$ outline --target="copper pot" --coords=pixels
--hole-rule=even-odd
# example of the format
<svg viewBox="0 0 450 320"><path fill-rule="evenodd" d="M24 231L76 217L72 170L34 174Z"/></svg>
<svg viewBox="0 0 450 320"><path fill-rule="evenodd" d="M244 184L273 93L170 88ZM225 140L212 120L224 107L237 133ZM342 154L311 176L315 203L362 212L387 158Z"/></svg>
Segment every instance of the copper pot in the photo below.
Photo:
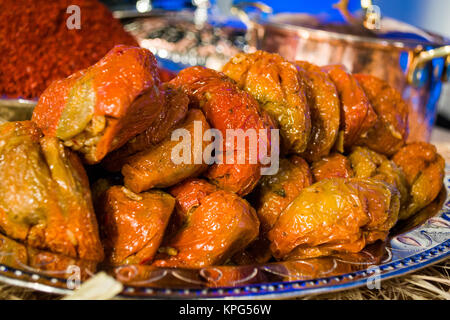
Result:
<svg viewBox="0 0 450 320"><path fill-rule="evenodd" d="M381 30L370 30L354 24L342 25L326 25L322 20L312 16L303 14L282 14L274 15L260 23L250 22L243 8L234 8L234 12L247 24L250 40L254 48L278 53L289 60L305 60L319 65L336 64L344 64L350 72L371 74L383 79L400 91L410 107L409 124L410 128L409 141L429 140L443 81L449 79L450 69L450 41L441 37L389 18L384 18L379 21ZM255 6L264 11L269 11L267 6L260 3L246 3L247 6ZM414 40L408 39L414 36Z"/></svg>

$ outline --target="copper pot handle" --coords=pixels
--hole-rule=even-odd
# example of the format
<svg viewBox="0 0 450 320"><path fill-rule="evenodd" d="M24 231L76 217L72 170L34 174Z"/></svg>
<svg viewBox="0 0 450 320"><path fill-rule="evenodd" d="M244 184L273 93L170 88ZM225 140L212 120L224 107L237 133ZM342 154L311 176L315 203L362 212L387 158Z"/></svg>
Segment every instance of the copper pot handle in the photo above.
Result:
<svg viewBox="0 0 450 320"><path fill-rule="evenodd" d="M244 9L252 7L257 8L260 12L265 13L272 13L272 8L266 4L262 2L241 2L231 8L230 13L238 17L245 25L247 29L246 35L246 39L249 46L248 52L252 52L256 50L260 47L259 42L263 35L264 29L262 25L257 22L252 20Z"/></svg>
<svg viewBox="0 0 450 320"><path fill-rule="evenodd" d="M419 88L422 84L422 72L424 72L424 66L433 59L438 58L446 57L445 68L443 73L444 75L442 81L448 81L450 69L450 45L440 47L424 51L422 51L414 56L411 62L407 72L407 79L408 83Z"/></svg>

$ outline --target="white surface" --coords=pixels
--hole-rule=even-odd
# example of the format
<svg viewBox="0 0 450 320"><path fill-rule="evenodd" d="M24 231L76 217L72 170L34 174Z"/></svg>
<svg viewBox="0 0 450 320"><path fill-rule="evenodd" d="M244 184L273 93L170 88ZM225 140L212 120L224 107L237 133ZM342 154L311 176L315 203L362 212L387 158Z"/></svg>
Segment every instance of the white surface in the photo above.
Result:
<svg viewBox="0 0 450 320"><path fill-rule="evenodd" d="M442 129L444 128L435 127L432 132L431 138L430 142L435 145L438 151L445 159L447 164L450 164L450 131L448 130Z"/></svg>

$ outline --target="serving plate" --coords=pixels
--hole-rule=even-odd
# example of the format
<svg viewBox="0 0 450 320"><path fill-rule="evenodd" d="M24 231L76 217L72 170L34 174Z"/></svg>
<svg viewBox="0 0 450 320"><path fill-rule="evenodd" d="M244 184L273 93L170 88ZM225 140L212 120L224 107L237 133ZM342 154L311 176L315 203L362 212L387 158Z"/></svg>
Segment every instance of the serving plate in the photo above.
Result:
<svg viewBox="0 0 450 320"><path fill-rule="evenodd" d="M112 268L101 268L125 284L121 297L144 298L192 298L196 299L213 298L288 298L348 289L363 286L377 288L380 281L413 272L450 257L450 166L447 166L444 187L436 200L411 219L397 223L386 243L379 242L367 247L361 253L335 256L327 258L313 259L245 266L222 266L199 269L167 269L135 265ZM15 244L20 250L12 251L0 236L0 282L56 294L69 294L74 286L74 282L80 279L85 280L94 274L87 263L59 257L50 253L40 252L39 263L24 260L22 255L16 253L26 251L26 247L20 244ZM36 102L17 99L0 99L0 119L15 121L28 119Z"/></svg>
<svg viewBox="0 0 450 320"><path fill-rule="evenodd" d="M450 166L447 166L444 187L436 200L412 218L398 223L385 243L378 242L365 248L361 253L341 255L325 258L311 259L246 266L222 266L197 269L170 269L139 265L128 265L104 270L125 285L120 297L131 298L188 298L192 299L221 298L231 298L235 299L246 298L290 298L342 290L363 286L379 289L380 281L413 272L448 258L450 253ZM0 282L55 294L69 294L73 285L73 274L66 269L61 270L45 267L56 264L51 258L37 266L24 264L11 253L3 250L0 241ZM79 264L84 279L94 274Z"/></svg>

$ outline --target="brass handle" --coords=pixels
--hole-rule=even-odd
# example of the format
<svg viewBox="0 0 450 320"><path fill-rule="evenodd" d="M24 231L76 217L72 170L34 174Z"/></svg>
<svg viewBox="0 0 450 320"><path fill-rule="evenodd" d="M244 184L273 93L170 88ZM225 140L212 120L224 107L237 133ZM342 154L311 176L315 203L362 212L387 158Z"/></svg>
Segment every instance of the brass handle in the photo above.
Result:
<svg viewBox="0 0 450 320"><path fill-rule="evenodd" d="M381 23L381 15L380 8L372 3L372 0L361 0L360 4L365 13L362 19L354 15L350 12L348 8L349 4L349 0L339 0L339 2L333 4L333 8L337 9L340 13L346 22L352 25L356 25L358 26L362 24L366 29L372 30L376 30L380 29Z"/></svg>
<svg viewBox="0 0 450 320"><path fill-rule="evenodd" d="M443 81L449 81L450 79L450 55L448 55L446 59L444 72L443 75Z"/></svg>
<svg viewBox="0 0 450 320"><path fill-rule="evenodd" d="M247 29L246 36L246 40L250 47L248 51L256 51L259 47L259 41L262 37L264 29L258 22L252 20L244 9L251 7L259 9L260 12L267 13L272 13L273 9L269 6L261 2L241 2L231 8L230 13L238 17L245 25Z"/></svg>
<svg viewBox="0 0 450 320"><path fill-rule="evenodd" d="M423 51L413 57L412 61L408 69L407 76L407 80L409 84L416 86L420 86L421 73L425 65L430 61L437 58L447 57L446 62L446 68L449 69L450 57L450 44L445 46L439 47L434 49ZM447 80L444 75L443 80ZM445 74L445 69L443 73Z"/></svg>

